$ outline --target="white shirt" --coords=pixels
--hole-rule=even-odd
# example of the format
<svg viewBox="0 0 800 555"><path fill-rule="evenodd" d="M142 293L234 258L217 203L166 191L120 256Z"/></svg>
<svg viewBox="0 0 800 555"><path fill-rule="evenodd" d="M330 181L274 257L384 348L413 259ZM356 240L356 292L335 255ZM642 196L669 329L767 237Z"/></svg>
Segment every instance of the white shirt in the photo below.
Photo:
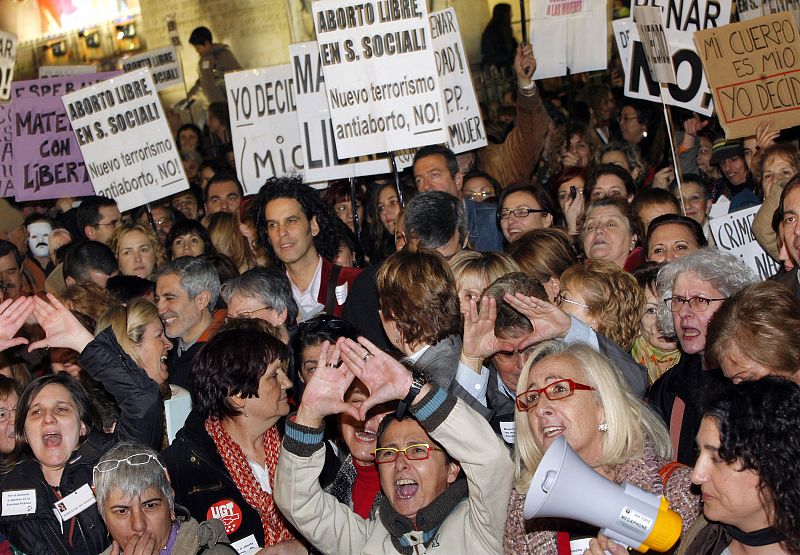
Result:
<svg viewBox="0 0 800 555"><path fill-rule="evenodd" d="M292 294L299 308L298 322L303 322L324 311L325 306L317 301L321 285L322 259L323 258L319 257L317 268L313 278L307 289L301 291L291 279L287 272L291 284Z"/></svg>

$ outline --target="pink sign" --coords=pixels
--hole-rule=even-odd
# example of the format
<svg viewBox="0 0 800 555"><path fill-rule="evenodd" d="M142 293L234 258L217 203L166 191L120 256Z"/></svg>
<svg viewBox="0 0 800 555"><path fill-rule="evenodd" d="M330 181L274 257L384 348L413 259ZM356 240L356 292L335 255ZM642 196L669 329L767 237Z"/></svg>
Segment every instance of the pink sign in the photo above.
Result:
<svg viewBox="0 0 800 555"><path fill-rule="evenodd" d="M30 81L17 82L12 85L11 124L13 147L13 170L14 196L17 201L24 201L93 195L94 191L75 136L60 96L121 74L117 71L100 73L39 79Z"/></svg>
<svg viewBox="0 0 800 555"><path fill-rule="evenodd" d="M13 165L12 146L12 137L11 112L9 104L0 104L0 197L14 197L12 169Z"/></svg>

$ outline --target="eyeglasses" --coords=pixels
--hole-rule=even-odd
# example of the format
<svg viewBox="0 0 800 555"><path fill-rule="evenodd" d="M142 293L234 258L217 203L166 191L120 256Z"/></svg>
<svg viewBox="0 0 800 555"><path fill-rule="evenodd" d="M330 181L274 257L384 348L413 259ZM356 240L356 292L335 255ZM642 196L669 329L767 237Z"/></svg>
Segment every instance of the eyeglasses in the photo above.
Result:
<svg viewBox="0 0 800 555"><path fill-rule="evenodd" d="M472 191L463 193L465 197L471 200L485 200L495 196L494 190L483 190L479 191Z"/></svg>
<svg viewBox="0 0 800 555"><path fill-rule="evenodd" d="M530 389L516 396L516 406L518 410L525 412L535 408L538 404L543 392L549 401L560 400L572 396L576 390L595 391L593 387L583 384L577 383L570 379L563 379L551 383L543 388L537 389Z"/></svg>
<svg viewBox="0 0 800 555"><path fill-rule="evenodd" d="M667 306L671 311L675 313L679 312L684 305L688 303L689 307L696 312L703 312L707 311L711 302L716 301L723 301L727 298L707 298L696 296L687 298L679 296L673 296L664 299Z"/></svg>
<svg viewBox="0 0 800 555"><path fill-rule="evenodd" d="M147 464L151 461L155 461L163 470L164 467L155 455L147 453L137 453L123 459L113 459L100 462L94 467L94 471L102 473L109 472L117 469L122 463L126 463L131 466L139 466Z"/></svg>
<svg viewBox="0 0 800 555"><path fill-rule="evenodd" d="M506 209L501 210L497 216L501 219L508 219L512 214L516 217L521 218L527 217L530 213L542 213L547 215L548 211L544 210L533 209L525 207L521 207L512 210Z"/></svg>
<svg viewBox="0 0 800 555"><path fill-rule="evenodd" d="M405 456L407 460L425 460L429 458L430 451L441 451L443 450L426 443L410 445L402 449L392 448L378 448L372 451L374 455L376 464L382 464L394 462L397 458L398 454L402 452Z"/></svg>
<svg viewBox="0 0 800 555"><path fill-rule="evenodd" d="M638 116L634 115L629 115L627 116L619 116L617 119L618 123L626 123L629 121L638 119Z"/></svg>
<svg viewBox="0 0 800 555"><path fill-rule="evenodd" d="M0 422L4 422L8 421L12 414L12 413L16 412L16 408L11 409L7 409L3 408L4 409L0 409Z"/></svg>
<svg viewBox="0 0 800 555"><path fill-rule="evenodd" d="M563 303L567 303L585 308L586 310L591 308L587 305L567 298L560 292L555 299L556 303L555 304L559 307L561 307Z"/></svg>
<svg viewBox="0 0 800 555"><path fill-rule="evenodd" d="M243 311L235 316L226 316L224 321L228 322L234 318L253 319L255 314L262 311L272 309L273 307L268 305L264 307L250 311Z"/></svg>

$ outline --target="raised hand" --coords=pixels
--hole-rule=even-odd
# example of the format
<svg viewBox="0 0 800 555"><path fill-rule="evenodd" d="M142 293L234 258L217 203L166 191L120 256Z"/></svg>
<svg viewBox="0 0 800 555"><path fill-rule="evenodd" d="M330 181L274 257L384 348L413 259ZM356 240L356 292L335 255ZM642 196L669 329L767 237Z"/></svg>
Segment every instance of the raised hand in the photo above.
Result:
<svg viewBox="0 0 800 555"><path fill-rule="evenodd" d="M343 364L365 384L371 395L364 401L359 409L359 420L366 420L369 410L374 406L391 401L403 399L408 393L412 384L411 372L399 362L381 350L365 338L359 337L357 342L347 338L340 338L338 342Z"/></svg>
<svg viewBox="0 0 800 555"><path fill-rule="evenodd" d="M314 428L319 427L326 416L333 414L346 413L358 418L359 414L354 406L344 401L344 396L354 378L354 374L344 365L336 365L339 358L339 346L331 347L330 343L326 341L322 345L317 367L306 385L295 422L301 425Z"/></svg>
<svg viewBox="0 0 800 555"><path fill-rule="evenodd" d="M525 295L517 292L515 295L505 294L504 299L510 306L528 318L534 330L528 337L536 343L555 338L564 337L569 330L571 325L570 317L555 305L535 297Z"/></svg>
<svg viewBox="0 0 800 555"><path fill-rule="evenodd" d="M44 339L34 342L29 347L29 351L41 348L68 348L80 353L93 338L92 334L84 328L74 315L53 295L49 293L47 295L49 302L37 297L33 297L33 314L47 335Z"/></svg>
<svg viewBox="0 0 800 555"><path fill-rule="evenodd" d="M15 337L15 336L28 317L33 313L34 307L32 297L20 297L15 300L5 299L0 305L0 352L15 346L28 343L28 339L23 337Z"/></svg>
<svg viewBox="0 0 800 555"><path fill-rule="evenodd" d="M568 233L571 235L579 234L578 221L584 210L584 201L582 188L577 188L577 193L575 199L568 197L565 205L564 214L568 229Z"/></svg>
<svg viewBox="0 0 800 555"><path fill-rule="evenodd" d="M530 43L523 45L518 45L514 63L514 70L518 80L518 84L522 87L529 86L537 66L536 60L532 51L532 45Z"/></svg>
<svg viewBox="0 0 800 555"><path fill-rule="evenodd" d="M476 300L471 299L469 309L464 316L464 329L461 358L462 362L478 373L484 360L500 350L494 331L497 312L496 299L484 296L479 312Z"/></svg>
<svg viewBox="0 0 800 555"><path fill-rule="evenodd" d="M774 131L772 128L770 121L763 121L757 126L756 133L756 142L759 149L763 150L776 143L777 138L780 136L780 130Z"/></svg>

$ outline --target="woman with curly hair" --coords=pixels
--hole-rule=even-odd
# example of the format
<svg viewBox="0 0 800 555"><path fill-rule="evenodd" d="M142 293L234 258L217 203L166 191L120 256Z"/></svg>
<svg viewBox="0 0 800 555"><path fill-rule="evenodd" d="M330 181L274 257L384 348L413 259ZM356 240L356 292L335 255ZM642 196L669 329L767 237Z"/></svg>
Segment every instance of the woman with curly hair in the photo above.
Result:
<svg viewBox="0 0 800 555"><path fill-rule="evenodd" d="M155 281L155 271L166 263L167 259L165 252L155 233L149 228L140 224L126 224L115 230L109 242L109 246L117 258L121 275L133 275Z"/></svg>
<svg viewBox="0 0 800 555"><path fill-rule="evenodd" d="M697 440L700 454L691 475L692 481L700 486L703 496L703 517L697 519L680 545L677 554L714 555L730 553L800 554L800 457L800 433L796 424L800 419L800 387L795 383L776 377L766 377L761 380L726 386L706 404Z"/></svg>
<svg viewBox="0 0 800 555"><path fill-rule="evenodd" d="M605 260L592 260L583 265L575 265L567 269L560 277L561 292L556 298L556 304L565 312L579 319L597 331L615 342L625 350L629 351L638 332L645 305L645 297L636 280L631 274L622 270L613 263Z"/></svg>

